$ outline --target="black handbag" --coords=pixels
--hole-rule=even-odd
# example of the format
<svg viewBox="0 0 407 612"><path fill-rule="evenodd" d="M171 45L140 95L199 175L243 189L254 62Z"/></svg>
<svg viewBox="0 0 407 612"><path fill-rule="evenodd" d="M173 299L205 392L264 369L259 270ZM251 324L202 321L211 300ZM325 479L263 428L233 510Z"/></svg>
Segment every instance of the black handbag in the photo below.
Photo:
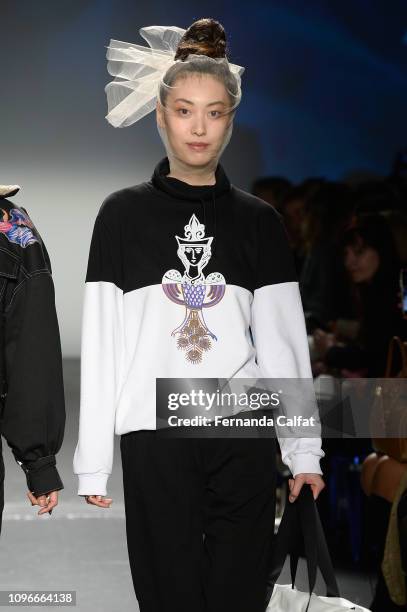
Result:
<svg viewBox="0 0 407 612"><path fill-rule="evenodd" d="M290 555L290 567L292 588L294 588L299 557L305 557L307 563L309 590L309 598L306 610L307 612L315 585L318 566L320 568L327 590L327 597L340 597L339 590L335 576L332 563L323 529L316 504L310 486L304 483L295 502L288 502L289 492L287 488L285 508L278 531L273 538L271 549L265 610L269 604L275 584L283 568L287 555Z"/></svg>

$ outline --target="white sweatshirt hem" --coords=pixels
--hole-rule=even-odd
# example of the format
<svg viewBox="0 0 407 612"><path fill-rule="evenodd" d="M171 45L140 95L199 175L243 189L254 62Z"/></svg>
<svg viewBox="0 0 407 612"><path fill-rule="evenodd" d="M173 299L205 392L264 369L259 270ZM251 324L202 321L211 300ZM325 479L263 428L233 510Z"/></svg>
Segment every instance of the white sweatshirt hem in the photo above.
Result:
<svg viewBox="0 0 407 612"><path fill-rule="evenodd" d="M95 473L93 474L79 474L78 476L79 482L78 495L100 495L105 496L107 488L107 481L110 474L102 473Z"/></svg>
<svg viewBox="0 0 407 612"><path fill-rule="evenodd" d="M290 469L294 477L300 473L313 473L317 474L322 475L323 473L320 466L320 457L315 455L312 453L297 453L292 455Z"/></svg>

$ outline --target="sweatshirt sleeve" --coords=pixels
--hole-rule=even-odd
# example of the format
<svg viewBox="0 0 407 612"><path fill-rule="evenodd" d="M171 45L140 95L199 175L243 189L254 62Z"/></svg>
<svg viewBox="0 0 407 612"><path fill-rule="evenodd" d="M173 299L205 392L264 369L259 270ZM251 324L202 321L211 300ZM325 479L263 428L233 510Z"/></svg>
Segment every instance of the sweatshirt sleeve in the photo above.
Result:
<svg viewBox="0 0 407 612"><path fill-rule="evenodd" d="M251 326L258 364L264 378L286 378L295 379L304 378L313 380L305 321L293 255L290 248L282 216L270 205L262 209L259 216L257 277L252 304L252 314ZM315 409L314 413L317 437L287 437L279 436L278 426L275 428L281 451L283 463L288 466L294 477L300 473L317 473L321 475L320 459L326 455L321 446L321 428L315 394Z"/></svg>
<svg viewBox="0 0 407 612"><path fill-rule="evenodd" d="M82 323L81 352L81 376L79 434L73 460L73 470L79 480L78 495L106 495L107 482L112 470L113 462L115 423L115 413L122 368L123 344L123 293L121 280L120 245L114 237L115 233L106 221L102 217L103 206L95 221L91 242L85 284Z"/></svg>
<svg viewBox="0 0 407 612"><path fill-rule="evenodd" d="M10 284L3 317L5 380L6 386L2 404L1 431L17 462L25 472L28 489L37 496L64 488L56 467L56 456L62 444L65 425L65 409L60 336L55 304L54 283L48 267L30 273L22 264L16 282ZM26 248L41 250L41 246L35 245Z"/></svg>

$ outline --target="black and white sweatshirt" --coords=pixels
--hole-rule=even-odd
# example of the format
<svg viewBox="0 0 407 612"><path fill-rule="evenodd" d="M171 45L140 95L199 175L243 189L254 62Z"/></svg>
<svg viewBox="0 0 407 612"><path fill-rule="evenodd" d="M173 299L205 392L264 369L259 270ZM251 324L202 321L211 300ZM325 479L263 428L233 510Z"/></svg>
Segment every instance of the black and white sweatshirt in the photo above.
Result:
<svg viewBox="0 0 407 612"><path fill-rule="evenodd" d="M86 277L82 323L81 382L79 435L73 461L74 473L79 476L78 495L93 494L106 495L107 481L112 469L114 436L142 429L156 429L156 378L312 378L304 315L294 263L281 215L265 201L232 185L219 162L215 173L216 185L196 186L166 175L171 171L166 156L157 165L150 180L113 192L102 203L94 225ZM282 459L294 476L301 472L322 473L319 461L325 454L321 447L321 438L279 438Z"/></svg>

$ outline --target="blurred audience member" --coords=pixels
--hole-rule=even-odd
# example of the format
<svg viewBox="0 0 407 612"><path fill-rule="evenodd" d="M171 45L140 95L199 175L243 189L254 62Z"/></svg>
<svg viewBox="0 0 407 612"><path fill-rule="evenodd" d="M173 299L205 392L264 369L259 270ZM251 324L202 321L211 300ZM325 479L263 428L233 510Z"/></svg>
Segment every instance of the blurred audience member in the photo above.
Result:
<svg viewBox="0 0 407 612"><path fill-rule="evenodd" d="M405 210L407 205L407 146L397 152L394 161L392 169L387 179L391 185L393 192L396 194L399 204L398 208Z"/></svg>
<svg viewBox="0 0 407 612"><path fill-rule="evenodd" d="M258 197L271 204L276 210L280 210L282 199L291 187L291 182L287 179L283 177L261 177L254 181L252 185L251 192Z"/></svg>
<svg viewBox="0 0 407 612"><path fill-rule="evenodd" d="M407 205L406 207L406 211L397 210L393 211L385 211L383 215L388 224L393 236L402 267L407 267Z"/></svg>
<svg viewBox="0 0 407 612"><path fill-rule="evenodd" d="M305 219L305 205L308 195L308 190L301 185L292 188L288 191L282 201L280 212L283 216L285 225L287 232L290 246L293 252L298 276L300 275L305 258L305 250L302 230Z"/></svg>
<svg viewBox="0 0 407 612"><path fill-rule="evenodd" d="M406 320L402 317L399 305L399 288L400 260L390 228L382 215L364 215L359 220L357 225L345 232L341 244L345 267L349 282L349 292L354 314L351 320L337 319L331 326L332 334L318 328L313 331L314 349L323 363L322 371L326 370L335 372L340 376L380 377L384 375L389 341L393 335L398 335L402 338L406 338Z"/></svg>
<svg viewBox="0 0 407 612"><path fill-rule="evenodd" d="M347 312L348 306L344 301L345 293L345 277L342 259L339 252L339 244L345 230L355 224L353 195L351 188L341 183L331 182L323 183L313 197L306 201L305 208L305 218L302 226L306 257L302 267L299 281L307 328L308 333L312 333L317 326L328 331L330 322Z"/></svg>
<svg viewBox="0 0 407 612"><path fill-rule="evenodd" d="M381 213L385 211L393 211L402 209L405 205L402 195L394 180L385 178L387 179L377 179L365 181L354 187L355 195L357 202L356 212L358 215L370 213Z"/></svg>

